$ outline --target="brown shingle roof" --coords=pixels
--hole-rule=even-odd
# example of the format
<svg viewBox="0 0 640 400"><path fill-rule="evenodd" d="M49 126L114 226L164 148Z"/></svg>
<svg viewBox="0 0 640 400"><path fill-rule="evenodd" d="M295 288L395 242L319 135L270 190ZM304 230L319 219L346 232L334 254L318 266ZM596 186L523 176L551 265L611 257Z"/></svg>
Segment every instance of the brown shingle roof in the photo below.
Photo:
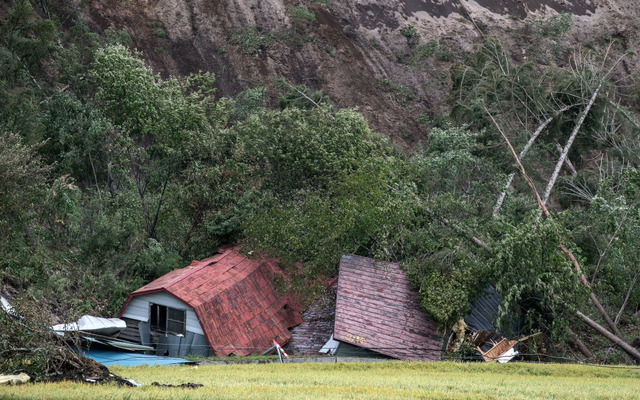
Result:
<svg viewBox="0 0 640 400"><path fill-rule="evenodd" d="M156 292L163 291L172 295L193 308L214 354L225 356L230 354L243 355L260 352L270 347L274 339L284 345L290 338L289 328L301 322L298 307L289 296L281 296L271 283L275 275L281 275L281 271L276 267L278 261L261 259L250 259L231 248L213 257L199 261L193 261L188 267L175 270L134 291L127 300L120 313L122 314L133 297Z"/></svg>
<svg viewBox="0 0 640 400"><path fill-rule="evenodd" d="M424 315L417 302L416 293L411 287L407 275L397 264L377 261L373 259L351 255L344 255L340 262L334 331L334 339L369 349L396 358L408 360L435 360L441 358L442 336L438 331L435 324Z"/></svg>

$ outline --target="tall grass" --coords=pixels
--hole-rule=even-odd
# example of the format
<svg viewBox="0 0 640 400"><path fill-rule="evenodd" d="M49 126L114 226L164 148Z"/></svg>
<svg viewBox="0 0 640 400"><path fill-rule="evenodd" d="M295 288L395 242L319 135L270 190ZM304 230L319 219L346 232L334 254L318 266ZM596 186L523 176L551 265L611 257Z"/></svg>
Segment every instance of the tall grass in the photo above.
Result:
<svg viewBox="0 0 640 400"><path fill-rule="evenodd" d="M138 388L119 387L114 385L93 385L72 383L38 384L0 388L0 398L41 399L230 399L344 399L360 398L375 399L397 399L414 398L449 399L640 399L640 370L631 368L613 368L571 365L511 364L487 364L385 362L379 363L214 365L207 366L111 368L114 373L146 385ZM194 389L161 388L148 385L155 381L165 384L200 383L205 387Z"/></svg>

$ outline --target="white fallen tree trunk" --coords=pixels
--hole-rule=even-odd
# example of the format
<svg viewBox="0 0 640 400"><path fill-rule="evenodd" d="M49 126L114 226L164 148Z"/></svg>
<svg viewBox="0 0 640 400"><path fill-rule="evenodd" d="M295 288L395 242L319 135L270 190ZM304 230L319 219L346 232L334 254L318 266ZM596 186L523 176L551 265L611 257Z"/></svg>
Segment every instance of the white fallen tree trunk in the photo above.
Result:
<svg viewBox="0 0 640 400"><path fill-rule="evenodd" d="M537 138L552 121L556 117L561 113L568 110L572 106L567 106L557 111L552 117L545 120L536 130L532 135L518 156L521 160L528 152ZM512 184L515 177L515 172L512 172L509 176L505 184L504 189L500 194L493 209L493 216L497 215Z"/></svg>
<svg viewBox="0 0 640 400"><path fill-rule="evenodd" d="M553 119L553 117L551 117L546 120L539 126L526 144L522 151L520 152L519 157L521 159L525 156L537 138ZM498 213L503 203L507 193L510 189L512 183L515 176L515 172L512 172L509 176L505 185L504 189L499 196L493 209L493 214L495 217Z"/></svg>
<svg viewBox="0 0 640 400"><path fill-rule="evenodd" d="M601 81L591 97L574 128L562 152L551 177L547 185L542 198L542 202L546 205L548 199L558 177L560 171L575 139L587 115L591 109L603 85L603 81Z"/></svg>

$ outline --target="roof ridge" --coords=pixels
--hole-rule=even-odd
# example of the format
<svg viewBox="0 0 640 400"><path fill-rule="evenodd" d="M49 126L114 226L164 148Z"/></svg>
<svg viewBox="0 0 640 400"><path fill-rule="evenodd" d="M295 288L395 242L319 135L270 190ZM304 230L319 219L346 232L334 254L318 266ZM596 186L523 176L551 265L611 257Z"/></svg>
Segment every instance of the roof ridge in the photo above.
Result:
<svg viewBox="0 0 640 400"><path fill-rule="evenodd" d="M209 262L204 261L211 260L217 256L210 257L209 259L201 260L199 265L191 270L177 276L177 277L163 285L162 285L165 291L169 291L169 288L197 272L213 264L218 262L227 256L232 250L231 248L226 250L220 256L217 260ZM181 269L187 269L193 265L188 266Z"/></svg>

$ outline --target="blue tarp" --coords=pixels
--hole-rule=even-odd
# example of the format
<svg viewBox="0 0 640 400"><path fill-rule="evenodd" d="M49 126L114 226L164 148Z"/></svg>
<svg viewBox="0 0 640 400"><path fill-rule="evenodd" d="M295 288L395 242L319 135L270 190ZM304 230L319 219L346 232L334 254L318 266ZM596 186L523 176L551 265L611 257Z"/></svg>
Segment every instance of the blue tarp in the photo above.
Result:
<svg viewBox="0 0 640 400"><path fill-rule="evenodd" d="M82 355L92 359L106 366L110 366L114 365L121 366L133 366L148 365L152 366L157 365L173 365L177 364L194 363L186 359L142 354L96 349L82 349Z"/></svg>

